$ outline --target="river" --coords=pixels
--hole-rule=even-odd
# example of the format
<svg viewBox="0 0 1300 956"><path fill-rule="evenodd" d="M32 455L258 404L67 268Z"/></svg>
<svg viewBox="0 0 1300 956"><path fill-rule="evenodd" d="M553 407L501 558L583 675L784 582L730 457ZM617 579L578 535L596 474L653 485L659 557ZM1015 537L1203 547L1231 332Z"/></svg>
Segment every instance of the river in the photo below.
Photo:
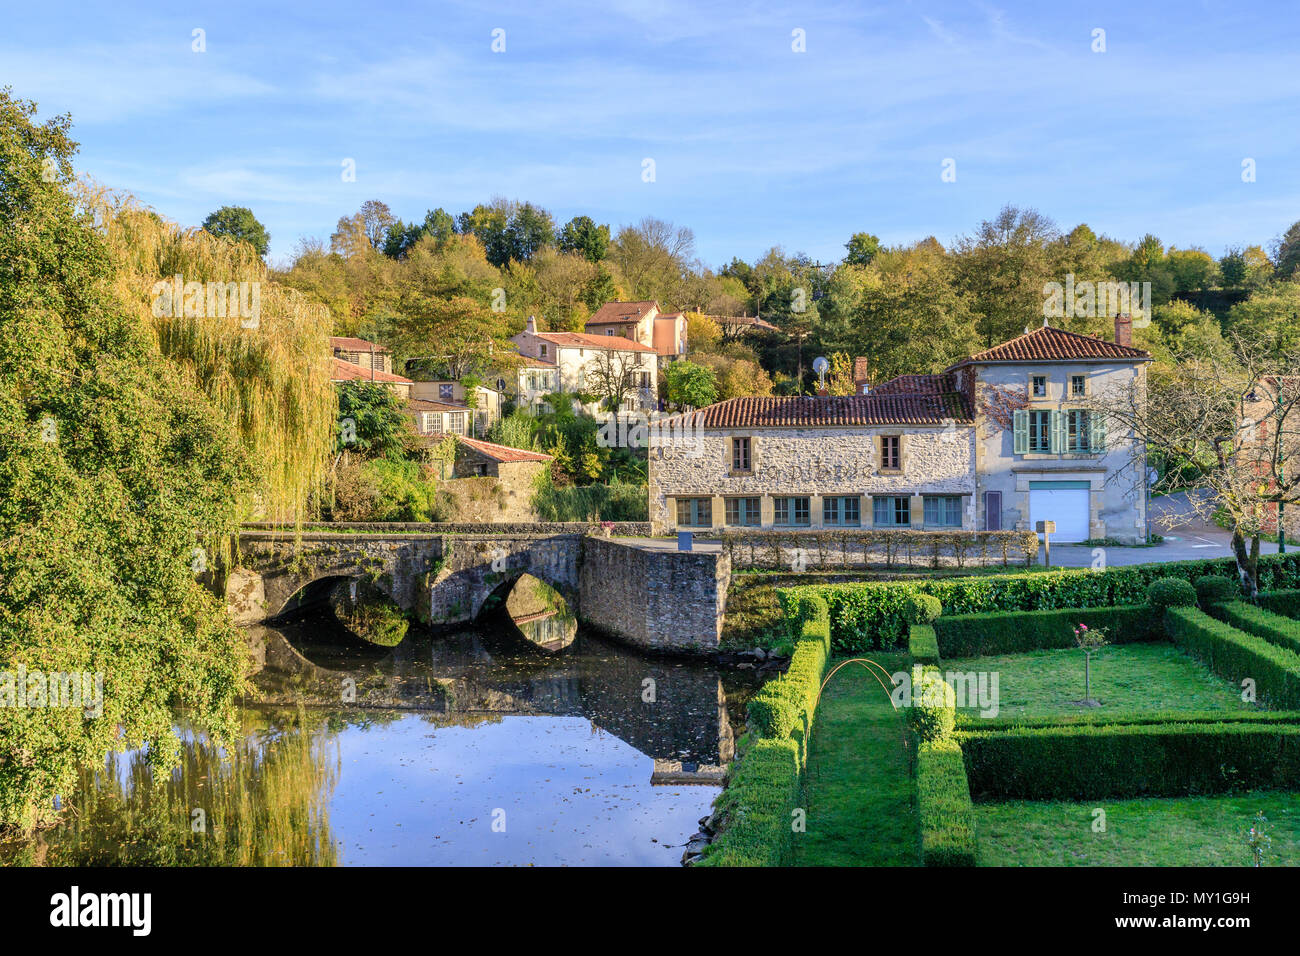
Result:
<svg viewBox="0 0 1300 956"><path fill-rule="evenodd" d="M180 768L155 774L142 750L111 756L104 767L86 770L58 825L0 853L5 862L33 865L679 865L683 845L710 809L755 677L705 664L647 657L543 614L515 623L503 615L476 628L436 637L415 628L392 650L365 646L325 615L250 632L262 669L253 677L257 695L240 707L238 740L222 750L199 729L183 725Z"/></svg>

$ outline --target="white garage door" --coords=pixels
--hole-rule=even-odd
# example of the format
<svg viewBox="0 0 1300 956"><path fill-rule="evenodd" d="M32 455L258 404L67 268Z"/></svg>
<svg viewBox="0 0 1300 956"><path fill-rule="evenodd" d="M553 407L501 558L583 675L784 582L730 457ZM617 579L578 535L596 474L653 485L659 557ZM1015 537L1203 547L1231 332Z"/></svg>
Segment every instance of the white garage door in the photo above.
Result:
<svg viewBox="0 0 1300 956"><path fill-rule="evenodd" d="M1057 531L1052 537L1053 542L1077 542L1089 539L1090 489L1088 482L1053 482L1030 482L1030 512L1031 528L1037 528L1038 521L1055 521Z"/></svg>

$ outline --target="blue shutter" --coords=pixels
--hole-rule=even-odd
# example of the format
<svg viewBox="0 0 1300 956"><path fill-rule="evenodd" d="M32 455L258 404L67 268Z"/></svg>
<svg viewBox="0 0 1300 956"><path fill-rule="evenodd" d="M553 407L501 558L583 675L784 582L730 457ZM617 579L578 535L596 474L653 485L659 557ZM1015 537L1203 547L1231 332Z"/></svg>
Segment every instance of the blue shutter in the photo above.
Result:
<svg viewBox="0 0 1300 956"><path fill-rule="evenodd" d="M1025 410L1015 410L1013 416L1013 436L1014 446L1013 453L1019 455L1028 454L1029 438L1029 412Z"/></svg>
<svg viewBox="0 0 1300 956"><path fill-rule="evenodd" d="M1054 454L1062 454L1068 450L1068 440L1067 419L1065 414L1057 410L1052 410L1050 414L1050 452Z"/></svg>
<svg viewBox="0 0 1300 956"><path fill-rule="evenodd" d="M1104 413L1094 412L1088 412L1088 421L1090 433L1089 438L1089 448L1095 452L1104 452L1106 444L1106 422Z"/></svg>

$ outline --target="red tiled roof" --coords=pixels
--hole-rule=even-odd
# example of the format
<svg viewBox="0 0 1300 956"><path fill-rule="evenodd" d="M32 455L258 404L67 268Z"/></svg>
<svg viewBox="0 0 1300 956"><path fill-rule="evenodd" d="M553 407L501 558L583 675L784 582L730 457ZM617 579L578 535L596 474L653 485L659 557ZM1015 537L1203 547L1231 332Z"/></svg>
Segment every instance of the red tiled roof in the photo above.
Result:
<svg viewBox="0 0 1300 956"><path fill-rule="evenodd" d="M654 352L654 349L621 336L597 335L583 333L560 332L556 333L534 333L540 338L557 346L622 351Z"/></svg>
<svg viewBox="0 0 1300 956"><path fill-rule="evenodd" d="M359 338L349 337L330 337L330 345L332 349L353 352L368 352L372 350L377 353L387 353L391 351L388 347L370 342Z"/></svg>
<svg viewBox="0 0 1300 956"><path fill-rule="evenodd" d="M456 440L479 453L498 462L551 461L554 457L547 454L511 447L458 435L450 435ZM426 438L441 440L448 436L443 433L429 433Z"/></svg>
<svg viewBox="0 0 1300 956"><path fill-rule="evenodd" d="M962 394L954 392L883 393L877 388L867 395L812 397L750 397L729 399L688 414L689 426L707 428L825 426L864 426L897 424L938 425L948 422L969 422L973 420Z"/></svg>
<svg viewBox="0 0 1300 956"><path fill-rule="evenodd" d="M407 408L422 411L455 412L464 412L468 410L468 406L463 404L440 402L422 399L407 399Z"/></svg>
<svg viewBox="0 0 1300 956"><path fill-rule="evenodd" d="M750 328L755 328L767 331L779 331L777 326L758 317L744 316L734 316L706 315L720 325L732 325Z"/></svg>
<svg viewBox="0 0 1300 956"><path fill-rule="evenodd" d="M395 374L376 369L372 370L340 359L335 358L332 381L350 381L357 380L381 383L413 384L411 380Z"/></svg>
<svg viewBox="0 0 1300 956"><path fill-rule="evenodd" d="M904 374L871 389L874 394L912 394L939 394L958 391L951 375L943 374L937 375L923 374Z"/></svg>
<svg viewBox="0 0 1300 956"><path fill-rule="evenodd" d="M992 362L1018 362L1100 360L1141 361L1150 359L1149 353L1139 349L1120 345L1110 341L1049 326L1042 326L1018 337L971 356L951 367L956 368L964 364Z"/></svg>
<svg viewBox="0 0 1300 956"><path fill-rule="evenodd" d="M658 311L658 301L620 302L616 301L603 304L587 321L587 324L598 324L634 322L643 317L652 310Z"/></svg>
<svg viewBox="0 0 1300 956"><path fill-rule="evenodd" d="M549 369L556 369L555 363L529 356L519 355L520 366L527 367Z"/></svg>

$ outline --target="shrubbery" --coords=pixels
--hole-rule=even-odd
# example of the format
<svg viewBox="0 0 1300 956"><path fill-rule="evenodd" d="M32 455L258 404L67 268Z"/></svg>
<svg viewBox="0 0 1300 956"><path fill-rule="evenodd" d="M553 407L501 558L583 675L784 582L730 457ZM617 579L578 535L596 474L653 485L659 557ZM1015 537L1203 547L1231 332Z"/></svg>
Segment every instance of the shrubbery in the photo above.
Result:
<svg viewBox="0 0 1300 956"><path fill-rule="evenodd" d="M1158 613L1169 607L1196 607L1198 594L1196 587L1185 580L1171 577L1165 577L1152 582L1147 591L1148 602ZM1203 576L1197 580L1204 580Z"/></svg>
<svg viewBox="0 0 1300 956"><path fill-rule="evenodd" d="M648 521L647 485L618 483L559 487L544 480L534 493L531 503L539 521L557 522L570 521Z"/></svg>
<svg viewBox="0 0 1300 956"><path fill-rule="evenodd" d="M970 794L961 746L954 739L922 741L918 747L916 776L922 864L926 866L974 866L977 862L977 846L973 805Z"/></svg>
<svg viewBox="0 0 1300 956"><path fill-rule="evenodd" d="M1234 601L1210 606L1209 611L1213 616L1238 629L1261 638L1281 648L1300 654L1300 622L1244 602Z"/></svg>
<svg viewBox="0 0 1300 956"><path fill-rule="evenodd" d="M748 703L748 728L755 741L732 765L727 787L715 804L723 813L723 825L717 837L705 851L699 865L726 866L779 866L790 862L793 836L791 813L800 798L802 773L822 680L830 648L829 616L824 601L806 598L801 635L785 675L766 684Z"/></svg>
<svg viewBox="0 0 1300 956"><path fill-rule="evenodd" d="M1278 614L1293 618L1300 618L1300 589L1261 592L1258 596L1258 602L1259 606Z"/></svg>
<svg viewBox="0 0 1300 956"><path fill-rule="evenodd" d="M1215 604L1231 601L1242 597L1241 587L1234 581L1216 575L1202 575L1193 581L1199 605L1205 610Z"/></svg>
<svg viewBox="0 0 1300 956"><path fill-rule="evenodd" d="M909 630L909 652L915 664L927 664L938 665L940 658L938 643L935 628L927 624L912 624Z"/></svg>
<svg viewBox="0 0 1300 956"><path fill-rule="evenodd" d="M907 709L908 723L915 734L923 741L934 741L946 739L951 735L955 725L955 691L945 680L937 667L917 665L912 668L911 704Z"/></svg>
<svg viewBox="0 0 1300 956"><path fill-rule="evenodd" d="M410 460L378 458L373 460L353 461L339 467L335 476L332 515L333 521L418 522L444 520L448 517L448 505L439 494L436 481L427 475L420 463Z"/></svg>
<svg viewBox="0 0 1300 956"><path fill-rule="evenodd" d="M1290 709L1300 708L1300 655L1271 644L1261 638L1241 631L1194 608L1172 607L1167 610L1165 618L1166 631L1173 643L1200 660L1216 674L1236 684L1248 678L1254 681L1258 699L1274 707Z"/></svg>
<svg viewBox="0 0 1300 956"><path fill-rule="evenodd" d="M1146 603L1148 584L1161 577L1177 577L1189 582L1208 573L1237 581L1235 561L1227 559L1125 566L1096 571L1086 569L909 581L802 585L777 591L787 617L797 616L797 597L816 593L825 598L830 609L834 649L843 652L899 647L905 641L910 612L906 598L922 592L939 598L947 616L986 612L1105 607ZM1259 577L1261 590L1300 587L1300 553L1262 556L1259 561Z"/></svg>
<svg viewBox="0 0 1300 956"><path fill-rule="evenodd" d="M910 623L919 624L930 624L940 617L943 611L942 604L939 599L929 594L915 594L910 597Z"/></svg>
<svg viewBox="0 0 1300 956"><path fill-rule="evenodd" d="M1154 642L1165 639L1161 615L1144 604L1116 607L987 613L940 617L933 626L938 642L938 653L947 658L958 658L1004 654L1075 646L1071 626L1082 623L1093 629L1104 628L1114 643Z"/></svg>
<svg viewBox="0 0 1300 956"><path fill-rule="evenodd" d="M1225 722L1218 724L1104 725L1007 730L960 735L972 795L978 800L1091 800L1107 798L1170 797L1231 792L1252 789L1300 789L1300 726Z"/></svg>

